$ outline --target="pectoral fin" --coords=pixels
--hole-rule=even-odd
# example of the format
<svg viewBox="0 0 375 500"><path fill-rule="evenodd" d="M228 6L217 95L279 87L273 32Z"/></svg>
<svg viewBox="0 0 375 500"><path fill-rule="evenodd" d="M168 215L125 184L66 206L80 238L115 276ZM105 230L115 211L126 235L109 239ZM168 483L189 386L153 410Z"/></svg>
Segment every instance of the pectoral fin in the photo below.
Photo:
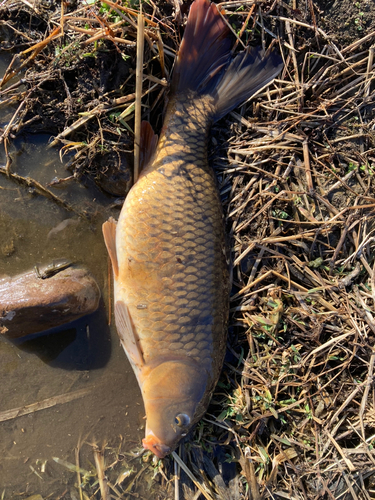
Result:
<svg viewBox="0 0 375 500"><path fill-rule="evenodd" d="M102 229L103 234L106 247L111 260L115 278L117 278L118 274L118 265L116 249L116 224L115 219L111 218L103 224Z"/></svg>
<svg viewBox="0 0 375 500"><path fill-rule="evenodd" d="M135 333L133 324L129 312L129 310L125 303L121 301L117 301L115 305L115 320L118 334L122 345L130 361L139 369L145 364L139 341L139 339Z"/></svg>

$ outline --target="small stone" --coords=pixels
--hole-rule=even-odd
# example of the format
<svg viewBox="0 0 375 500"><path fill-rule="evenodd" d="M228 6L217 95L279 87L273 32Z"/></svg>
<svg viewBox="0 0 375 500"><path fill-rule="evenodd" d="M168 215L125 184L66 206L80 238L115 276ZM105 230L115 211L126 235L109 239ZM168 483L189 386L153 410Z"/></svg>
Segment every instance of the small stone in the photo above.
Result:
<svg viewBox="0 0 375 500"><path fill-rule="evenodd" d="M62 270L45 279L41 279L34 270L13 277L0 280L0 335L13 339L22 337L62 325L94 312L99 307L100 290L94 278L85 268L73 266Z"/></svg>
<svg viewBox="0 0 375 500"><path fill-rule="evenodd" d="M1 248L1 253L6 257L8 257L14 254L16 250L15 244L13 239L10 240L2 245Z"/></svg>

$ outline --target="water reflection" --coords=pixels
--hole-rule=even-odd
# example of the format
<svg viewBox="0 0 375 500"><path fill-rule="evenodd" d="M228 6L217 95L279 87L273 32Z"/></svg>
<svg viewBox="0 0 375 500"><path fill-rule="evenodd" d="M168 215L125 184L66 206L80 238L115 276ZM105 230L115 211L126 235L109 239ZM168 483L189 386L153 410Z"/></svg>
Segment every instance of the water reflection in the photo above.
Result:
<svg viewBox="0 0 375 500"><path fill-rule="evenodd" d="M0 174L0 277L13 276L31 269L37 264L41 266L63 258L85 266L95 278L101 290L103 298L98 312L68 325L14 342L0 340L0 378L2 382L0 402L0 415L7 410L18 408L74 391L88 389L86 397L0 422L0 486L6 489L5 500L28 487L28 492L44 495L61 495L65 488L65 470L52 464L52 457L56 456L75 463L74 449L82 436L89 440L114 442L121 433L130 449L140 443L144 421L143 405L138 385L113 327L108 325L109 307L110 271L100 225L111 216L118 217L118 209L111 209L114 199L103 193L89 180L83 184L74 179L47 187L56 178L66 178L71 174L60 160L58 149L48 148L49 135L32 136L25 135L15 141L11 149L12 158L11 171L26 178L30 177L45 186L75 210L68 211L43 195ZM84 466L93 458L88 447L87 456L82 452L81 461ZM51 476L41 470L42 461L47 461L46 471L54 471ZM0 164L5 162L4 154L0 154Z"/></svg>
<svg viewBox="0 0 375 500"><path fill-rule="evenodd" d="M104 306L102 303L98 311L90 315L65 325L40 333L31 335L22 339L13 340L12 343L18 347L22 351L36 355L45 363L52 367L56 367L68 370L93 370L102 368L108 363L111 353L111 342L110 331L104 311Z"/></svg>

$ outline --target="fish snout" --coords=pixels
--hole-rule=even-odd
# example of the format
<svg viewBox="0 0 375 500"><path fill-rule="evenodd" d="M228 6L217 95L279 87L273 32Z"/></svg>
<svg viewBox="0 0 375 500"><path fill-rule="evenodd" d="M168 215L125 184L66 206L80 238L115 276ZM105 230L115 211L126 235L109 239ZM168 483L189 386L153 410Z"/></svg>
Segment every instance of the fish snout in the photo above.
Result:
<svg viewBox="0 0 375 500"><path fill-rule="evenodd" d="M171 452L171 448L168 446L161 443L156 436L150 433L142 440L143 447L153 452L157 457L161 459L163 458Z"/></svg>

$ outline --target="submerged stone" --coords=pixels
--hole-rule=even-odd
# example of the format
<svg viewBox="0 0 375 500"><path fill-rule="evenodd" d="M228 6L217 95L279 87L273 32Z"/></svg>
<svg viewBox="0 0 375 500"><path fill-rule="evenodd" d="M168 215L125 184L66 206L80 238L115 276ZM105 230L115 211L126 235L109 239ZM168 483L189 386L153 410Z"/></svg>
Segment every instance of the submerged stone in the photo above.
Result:
<svg viewBox="0 0 375 500"><path fill-rule="evenodd" d="M73 266L74 267L60 266L55 267L55 273L45 272L41 273L36 269L13 277L0 280L0 335L13 339L36 333L68 323L93 312L99 307L100 290L94 278L85 268Z"/></svg>

